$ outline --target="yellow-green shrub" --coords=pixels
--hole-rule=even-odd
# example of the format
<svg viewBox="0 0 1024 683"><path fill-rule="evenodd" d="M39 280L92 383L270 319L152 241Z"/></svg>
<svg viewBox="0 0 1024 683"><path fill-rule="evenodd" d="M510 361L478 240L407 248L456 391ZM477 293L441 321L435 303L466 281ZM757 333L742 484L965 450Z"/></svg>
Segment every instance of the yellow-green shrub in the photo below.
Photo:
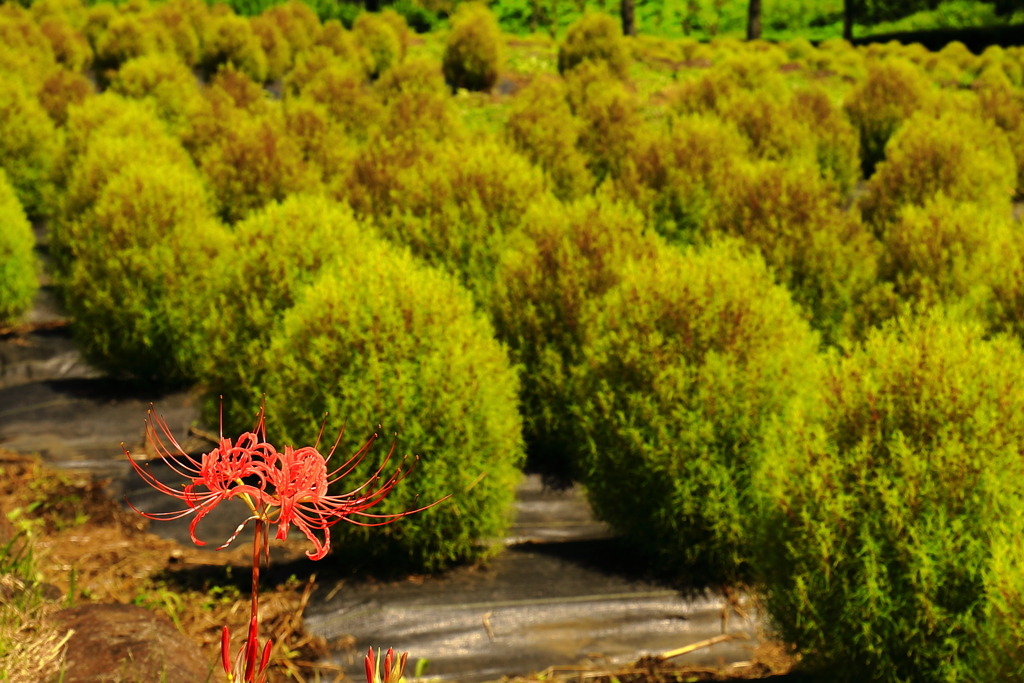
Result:
<svg viewBox="0 0 1024 683"><path fill-rule="evenodd" d="M298 143L288 135L281 112L276 111L263 117L239 116L230 127L221 130L218 138L199 153L199 165L216 197L219 215L231 224L273 200L280 201L290 194L302 190L315 191L315 173L305 164Z"/></svg>
<svg viewBox="0 0 1024 683"><path fill-rule="evenodd" d="M327 48L344 61L362 64L369 75L370 69L370 54L359 46L352 34L336 19L325 21L319 35L316 44Z"/></svg>
<svg viewBox="0 0 1024 683"><path fill-rule="evenodd" d="M353 259L359 259L374 236L373 229L357 223L347 207L322 197L297 194L280 203L272 202L233 227L235 254L223 254L215 268L208 316L204 322L204 339L200 377L207 394L204 409L208 417L216 417L219 405L218 396L224 395L224 424L232 430L251 428L251 406L249 398L260 386L254 371L260 367L272 333L280 324L282 316L300 298L302 290L311 284L323 269L349 269Z"/></svg>
<svg viewBox="0 0 1024 683"><path fill-rule="evenodd" d="M321 27L319 19L309 4L295 0L290 0L285 3L272 6L262 13L261 17L272 21L278 27L290 46L292 54L296 54L312 46L317 40Z"/></svg>
<svg viewBox="0 0 1024 683"><path fill-rule="evenodd" d="M605 63L587 61L573 69L566 78L569 92L569 101L574 114L582 122L578 146L589 158L588 167L598 183L608 177L616 178L622 175L644 132L644 127L640 115L638 98L622 82L612 77Z"/></svg>
<svg viewBox="0 0 1024 683"><path fill-rule="evenodd" d="M346 63L333 59L331 63L316 73L316 76L302 89L302 96L323 105L334 120L340 123L349 134L363 136L369 128L380 122L381 112L381 104L373 96L364 72L358 64Z"/></svg>
<svg viewBox="0 0 1024 683"><path fill-rule="evenodd" d="M23 208L30 217L42 216L51 212L55 198L54 171L62 151L63 139L42 106L19 81L0 74L0 167L6 171L7 179L13 187Z"/></svg>
<svg viewBox="0 0 1024 683"><path fill-rule="evenodd" d="M210 283L209 266L219 252L230 253L228 233L211 219L208 196L194 167L169 160L140 157L118 170L102 188L95 203L76 220L75 239L71 246L72 262L68 273L60 282L79 348L90 362L109 372L171 383L195 377L196 352L202 344L197 337Z"/></svg>
<svg viewBox="0 0 1024 683"><path fill-rule="evenodd" d="M1019 87L1015 87L1001 68L989 68L982 72L972 84L972 90L977 94L982 115L1007 133L1007 137L1014 155L1018 171L1016 190L1019 195L1024 191L1024 96Z"/></svg>
<svg viewBox="0 0 1024 683"><path fill-rule="evenodd" d="M623 79L627 77L631 60L628 47L622 34L620 25L610 16L602 12L586 12L568 28L564 41L559 45L558 60L558 70L563 75L585 62L604 62L608 67L610 72Z"/></svg>
<svg viewBox="0 0 1024 683"><path fill-rule="evenodd" d="M357 17L352 28L352 34L359 46L366 50L369 56L368 65L368 72L372 78L378 77L394 64L400 60L402 48L400 40L390 23L377 14L365 12Z"/></svg>
<svg viewBox="0 0 1024 683"><path fill-rule="evenodd" d="M1007 207L1013 195L1017 179L1017 168L1005 133L990 123L955 111L937 115L921 112L909 120L886 147L886 160L879 164L868 184L868 193L861 202L865 219L877 226L895 219L901 207L908 204L923 205L928 199L941 193L956 201L974 201L994 207Z"/></svg>
<svg viewBox="0 0 1024 683"><path fill-rule="evenodd" d="M808 124L815 139L815 147L818 165L824 177L834 182L843 196L847 196L854 188L861 177L860 152L860 142L858 134L841 109L833 105L829 96L823 89L816 87L795 89L791 103L792 115Z"/></svg>
<svg viewBox="0 0 1024 683"><path fill-rule="evenodd" d="M18 200L13 187L7 180L4 170L0 167L0 326L6 326L16 322L31 306L39 285L37 277L38 264L34 251L35 239L29 222Z"/></svg>
<svg viewBox="0 0 1024 683"><path fill-rule="evenodd" d="M507 124L508 135L515 147L550 176L555 195L564 200L570 200L588 194L595 183L587 167L587 158L577 147L583 123L574 117L566 99L567 89L561 79L540 75L516 95L512 103Z"/></svg>
<svg viewBox="0 0 1024 683"><path fill-rule="evenodd" d="M750 140L752 152L758 157L769 160L792 159L797 164L816 157L816 136L810 125L797 115L791 96L780 97L766 89L739 89L718 105L718 113L723 119L733 122L741 133Z"/></svg>
<svg viewBox="0 0 1024 683"><path fill-rule="evenodd" d="M412 58L392 67L374 83L374 90L386 108L381 129L383 135L418 137L425 135L434 140L459 137L461 133L461 118L457 110L453 107L449 89L446 85L440 64L435 59L421 58Z"/></svg>
<svg viewBox="0 0 1024 683"><path fill-rule="evenodd" d="M259 38L262 49L267 58L267 81L273 82L281 79L290 70L293 56L291 46L277 23L264 13L251 19L250 24L254 34Z"/></svg>
<svg viewBox="0 0 1024 683"><path fill-rule="evenodd" d="M232 14L222 14L212 18L205 37L200 65L209 74L215 73L222 65L230 64L258 83L263 83L267 79L268 66L267 57L263 50L261 41L245 18Z"/></svg>
<svg viewBox="0 0 1024 683"><path fill-rule="evenodd" d="M572 368L581 361L580 351L584 338L584 323L591 308L600 305L601 298L619 282L622 270L632 261L647 262L657 257L660 241L645 225L644 217L627 203L613 201L605 192L566 206L552 197L542 197L530 205L519 228L511 234L497 266L494 291L486 304L499 338L507 345L512 363L523 367L520 403L524 419L524 432L531 464L549 476L564 479L579 474L575 458L579 450L572 433L573 416L569 408L573 397L570 382Z"/></svg>
<svg viewBox="0 0 1024 683"><path fill-rule="evenodd" d="M40 30L50 43L56 61L71 71L82 71L91 65L93 58L92 49L84 35L73 27L62 17L49 17L40 22Z"/></svg>
<svg viewBox="0 0 1024 683"><path fill-rule="evenodd" d="M170 35L163 26L153 21L147 21L147 17L129 13L114 15L97 39L94 47L96 66L101 76L106 77L107 72L116 70L127 61L140 56L161 52L173 52L174 45Z"/></svg>
<svg viewBox="0 0 1024 683"><path fill-rule="evenodd" d="M339 547L349 556L342 561L373 556L410 568L435 570L491 553L507 530L523 452L515 373L487 321L474 310L472 298L451 277L423 265L405 251L377 241L351 255L359 264L340 263L323 274L285 315L264 356L262 390L267 393L272 425L279 425L285 442L310 443L316 438L324 411L348 423L341 453L354 453L367 437L372 424L384 423L388 431L379 435L386 443L393 429L398 435L399 453L419 454L413 473L373 511L394 514L451 495L451 499L431 509L372 532L354 525L337 525L333 531ZM381 466L388 446L383 442L336 490L341 493L366 480ZM401 464L394 459L383 467L388 473ZM260 400L260 393L252 392L249 405Z"/></svg>
<svg viewBox="0 0 1024 683"><path fill-rule="evenodd" d="M344 127L330 116L325 106L305 98L290 98L284 102L283 110L287 135L297 144L303 159L310 167L310 173L318 176L323 183L328 184L334 182L349 183L350 169L356 153L355 146L348 143Z"/></svg>
<svg viewBox="0 0 1024 683"><path fill-rule="evenodd" d="M111 80L110 90L129 98L151 100L158 115L168 124L168 129L180 136L186 135L191 119L203 105L202 98L195 75L176 55L166 53L143 56L126 62Z"/></svg>
<svg viewBox="0 0 1024 683"><path fill-rule="evenodd" d="M714 221L717 214L715 188L723 186L735 175L737 166L749 157L749 142L736 131L735 127L714 116L689 115L670 117L668 128L653 135L634 151L632 159L636 173L618 179L618 185L645 213L658 231L671 241L684 243L694 241L700 232Z"/></svg>
<svg viewBox="0 0 1024 683"><path fill-rule="evenodd" d="M915 112L925 107L931 95L932 86L916 66L909 62L899 59L888 59L881 62L869 62L867 77L856 85L846 96L844 108L859 133L864 177L870 177L878 163L884 159L886 146L889 140L901 125Z"/></svg>
<svg viewBox="0 0 1024 683"><path fill-rule="evenodd" d="M452 28L446 40L443 61L443 70L446 81L454 88L464 88L469 90L488 91L496 84L504 67L504 47L500 29L495 15L483 3L469 2L461 4L452 19Z"/></svg>
<svg viewBox="0 0 1024 683"><path fill-rule="evenodd" d="M195 67L201 59L203 43L210 17L210 7L202 0L169 0L157 6L153 11L153 18L163 25L169 34L176 54L189 67Z"/></svg>
<svg viewBox="0 0 1024 683"><path fill-rule="evenodd" d="M760 467L762 428L781 415L793 399L809 392L818 378L817 338L759 257L745 255L736 243L720 242L702 249L663 248L657 260L632 263L624 268L619 282L594 309L574 380L577 441L583 451L582 467L588 496L598 516L608 522L644 554L668 568L701 568L719 580L740 577L754 549L755 500L750 478Z"/></svg>
<svg viewBox="0 0 1024 683"><path fill-rule="evenodd" d="M883 282L892 283L893 291L900 300L921 308L937 305L963 305L976 314L985 316L991 294L990 287L993 281L999 281L1013 264L1013 228L1009 211L993 210L971 202L956 202L940 194L921 206L911 205L904 207L897 220L886 228L882 235L883 256L880 261L879 275Z"/></svg>
<svg viewBox="0 0 1024 683"><path fill-rule="evenodd" d="M355 164L356 187L349 198L357 212L373 217L383 236L411 248L412 252L430 264L448 270L483 300L493 281L493 271L508 232L517 226L529 204L548 190L542 172L522 157L493 139L432 142L413 145L407 140L377 138L361 153Z"/></svg>
<svg viewBox="0 0 1024 683"><path fill-rule="evenodd" d="M68 118L68 110L70 106L82 104L87 98L95 93L96 89L92 82L83 74L62 69L57 69L44 82L38 94L38 100L51 119L59 126L64 126Z"/></svg>
<svg viewBox="0 0 1024 683"><path fill-rule="evenodd" d="M1021 672L1019 612L1007 621L1006 607L1019 597L1020 578L1007 576L1008 562L1019 556L1019 520L1024 512L1024 473L1020 454L1024 446L1024 355L1016 342L1003 336L988 340L982 325L934 312L926 316L893 321L842 356L833 356L819 394L805 409L774 425L766 437L765 465L756 480L763 503L759 521L757 564L764 586L765 605L779 637L795 645L807 668L825 670L838 681L995 681L1016 679Z"/></svg>
<svg viewBox="0 0 1024 683"><path fill-rule="evenodd" d="M411 32L404 16L391 8L381 10L380 17L391 26L399 42L400 49L398 62L401 62L406 57L411 36Z"/></svg>
<svg viewBox="0 0 1024 683"><path fill-rule="evenodd" d="M8 2L0 5L0 77L19 80L33 93L45 77L57 66L52 48L44 33L40 30L29 12L16 3Z"/></svg>
<svg viewBox="0 0 1024 683"><path fill-rule="evenodd" d="M789 289L795 302L805 309L807 317L828 343L841 341L851 328L856 302L875 282L877 250L874 238L857 217L841 209L841 198L833 187L823 180L815 167L762 162L735 166L730 178L712 189L716 214L705 226L705 234L723 232L741 237L758 250L772 270L776 281Z"/></svg>

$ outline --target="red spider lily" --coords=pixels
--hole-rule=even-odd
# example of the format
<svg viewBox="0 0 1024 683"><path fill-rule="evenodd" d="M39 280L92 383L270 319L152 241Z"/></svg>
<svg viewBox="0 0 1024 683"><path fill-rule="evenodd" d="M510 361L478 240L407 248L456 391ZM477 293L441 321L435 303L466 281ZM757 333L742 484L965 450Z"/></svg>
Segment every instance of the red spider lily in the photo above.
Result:
<svg viewBox="0 0 1024 683"><path fill-rule="evenodd" d="M196 514L190 525L191 539L198 545L206 545L194 535L198 522L223 501L240 496L253 512L218 549L229 546L250 521L256 520L267 525L278 524L276 539L285 540L292 523L312 542L314 549L305 553L313 560L322 559L330 550L329 528L341 521L363 526L381 526L445 501L449 496L422 507L391 514L373 514L365 511L381 502L412 469L403 469L404 459L388 477L383 474L394 453L394 443L380 466L367 481L344 494L329 495L328 488L350 474L360 465L378 437L376 433L348 460L332 472L327 472L327 463L333 456L344 434L343 428L326 458L317 449L323 429L314 446L295 449L288 445L281 454L265 440L265 411L261 408L252 431L243 433L234 444L223 436L223 426L218 447L196 460L184 452L163 420L150 411L145 430L161 458L172 470L191 482L178 491L157 480L147 467L141 467L124 448L133 467L149 485L161 492L184 501L188 506L183 510L161 513L145 513L132 506L133 510L150 519L169 520ZM258 485L244 484L245 477L256 477ZM167 439L177 452L173 454L162 439ZM317 531L324 532L322 540L316 535Z"/></svg>
<svg viewBox="0 0 1024 683"><path fill-rule="evenodd" d="M190 526L190 535L193 542L201 546L207 544L196 537L195 531L199 521L222 502L234 497L242 497L255 513L265 497L265 484L261 464L275 453L274 448L259 437L260 430L266 430L262 410L252 431L242 434L234 444L221 433L218 447L202 456L199 461L187 454L173 437L165 421L155 414L151 409L145 422L147 440L153 444L159 456L170 469L191 482L179 490L166 486L151 473L148 466L140 466L125 447L121 445L133 468L148 484L160 492L184 501L188 507L179 511L159 513L144 513L128 503L140 515L153 520L172 520L195 514ZM242 483L245 477L259 476L260 486L253 486ZM173 454L161 437L161 432L177 452Z"/></svg>
<svg viewBox="0 0 1024 683"><path fill-rule="evenodd" d="M370 647L364 661L367 683L398 683L403 676L409 653L403 653L400 657L396 657L393 649L389 648L383 661L384 676L382 680L380 673L380 654L379 650L375 659L373 649Z"/></svg>
<svg viewBox="0 0 1024 683"><path fill-rule="evenodd" d="M230 636L228 627L224 626L222 630L222 665L230 683L265 683L267 676L266 672L270 659L272 648L272 641L267 641L260 656L257 634L258 628L257 618L253 616L250 620L248 636L236 656L232 665L230 651Z"/></svg>
<svg viewBox="0 0 1024 683"><path fill-rule="evenodd" d="M403 471L401 463L393 473L382 481L382 475L395 450L394 442L381 465L368 481L347 493L328 496L329 487L349 474L359 465L371 448L378 435L374 434L355 455L332 472L327 473L327 463L332 457L343 434L343 429L326 458L315 447L306 447L295 450L286 445L284 453L268 454L264 461L263 475L275 491L266 498L267 505L279 508L279 513L273 521L278 527L276 539L286 539L291 523L298 527L314 545L314 550L306 553L313 560L322 559L330 549L329 528L338 522L343 521L362 526L376 526L388 524L400 518L423 510L443 501L446 497L427 506L398 513L380 515L364 512L380 502L411 470ZM314 534L314 530L326 532L322 541ZM354 515L374 521L357 520Z"/></svg>

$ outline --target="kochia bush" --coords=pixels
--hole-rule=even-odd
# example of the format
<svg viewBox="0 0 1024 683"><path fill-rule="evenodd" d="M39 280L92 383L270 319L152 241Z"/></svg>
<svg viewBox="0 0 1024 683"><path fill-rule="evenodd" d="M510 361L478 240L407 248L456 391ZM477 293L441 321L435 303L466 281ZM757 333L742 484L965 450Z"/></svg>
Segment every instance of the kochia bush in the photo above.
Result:
<svg viewBox="0 0 1024 683"><path fill-rule="evenodd" d="M663 243L653 231L646 229L644 217L627 202L615 202L604 192L566 206L551 196L537 198L524 215L521 227L512 234L497 266L494 291L486 303L499 337L508 347L513 363L523 366L521 402L530 463L549 476L563 481L579 473L575 458L579 449L572 436L571 377L573 367L580 362L580 349L584 339L584 321L606 292L618 284L623 270L631 262L655 260Z"/></svg>
<svg viewBox="0 0 1024 683"><path fill-rule="evenodd" d="M85 358L111 373L174 382L195 377L194 333L198 332L202 309L212 277L194 277L194 272L209 273L209 263L229 244L227 232L212 220L208 197L193 166L150 157L138 160L119 170L102 188L95 203L76 220L69 273L60 279L68 312L74 317L74 333Z"/></svg>
<svg viewBox="0 0 1024 683"><path fill-rule="evenodd" d="M523 455L517 377L487 321L475 311L472 297L451 277L421 264L405 251L375 240L339 262L304 292L273 335L261 366L262 390L267 392L269 409L286 440L305 443L314 440L324 411L348 424L341 453L354 453L377 422L385 424L384 441L358 469L357 478L371 475L381 463L393 430L398 434L400 454L411 452L421 456L412 475L383 501L379 513L399 512L453 494L451 500L398 524L369 532L353 525L334 527L341 545L357 556L380 555L405 565L432 570L487 554L502 537L511 521L510 509Z"/></svg>
<svg viewBox="0 0 1024 683"><path fill-rule="evenodd" d="M45 215L52 212L55 197L54 172L63 147L62 137L41 105L19 81L5 75L0 75L0 167L6 171L7 181L13 186L23 208L30 217Z"/></svg>
<svg viewBox="0 0 1024 683"><path fill-rule="evenodd" d="M446 41L443 62L443 71L447 82L454 88L465 88L469 90L488 91L496 84L504 66L503 41L497 19L491 11L482 3L471 2L461 4L452 20L453 27Z"/></svg>
<svg viewBox="0 0 1024 683"><path fill-rule="evenodd" d="M606 295L590 322L575 383L578 439L583 448L583 479L596 513L637 545L642 552L669 568L697 567L720 579L741 577L753 552L754 497L750 477L760 466L760 433L765 425L782 414L794 397L806 394L818 378L817 339L782 286L776 285L762 259L745 255L734 242L719 242L700 250L665 249L656 261L627 265L620 283Z"/></svg>
<svg viewBox="0 0 1024 683"><path fill-rule="evenodd" d="M766 438L765 466L757 479L763 500L757 562L764 583L766 606L780 637L796 645L809 667L826 667L834 680L847 681L1013 680L1022 674L1020 607L1021 596L1019 522L1024 510L1024 465L1019 457L1024 444L1024 355L1016 341L1001 336L989 341L980 325L934 312L921 318L903 318L875 331L843 357L833 357L818 398L774 427Z"/></svg>
<svg viewBox="0 0 1024 683"><path fill-rule="evenodd" d="M34 252L35 239L28 221L11 184L7 180L5 172L0 167L0 327L16 322L31 306L38 287L37 272L38 263Z"/></svg>
<svg viewBox="0 0 1024 683"><path fill-rule="evenodd" d="M920 206L934 196L942 194L956 201L973 201L997 208L1008 208L1017 182L1016 163L1005 133L992 124L961 112L951 111L936 116L927 112L916 114L891 140L886 148L886 160L878 165L876 172L869 182L868 191L862 202L865 219L878 226L895 219L901 206L910 204Z"/></svg>
<svg viewBox="0 0 1024 683"><path fill-rule="evenodd" d="M916 66L905 60L894 58L879 62L869 62L867 77L856 85L848 94L843 105L860 136L862 170L866 178L871 176L877 164L885 158L885 148L890 138L913 113L925 107L932 96L932 85Z"/></svg>
<svg viewBox="0 0 1024 683"><path fill-rule="evenodd" d="M251 405L247 395L257 387L251 369L260 363L272 332L279 324L284 312L294 305L301 291L317 277L321 269L339 267L344 258L355 258L374 231L356 222L348 208L321 197L294 194L282 203L272 202L234 226L234 242L238 253L223 255L214 270L210 314L204 324L205 344L200 366L200 375L208 399L204 407L208 418L216 419L219 395L225 396L224 411L225 424L232 432L251 428Z"/></svg>
<svg viewBox="0 0 1024 683"><path fill-rule="evenodd" d="M558 51L558 70L563 75L585 62L604 62L611 72L621 79L626 78L631 60L628 47L624 38L619 24L610 16L603 12L585 12L583 16L570 26Z"/></svg>

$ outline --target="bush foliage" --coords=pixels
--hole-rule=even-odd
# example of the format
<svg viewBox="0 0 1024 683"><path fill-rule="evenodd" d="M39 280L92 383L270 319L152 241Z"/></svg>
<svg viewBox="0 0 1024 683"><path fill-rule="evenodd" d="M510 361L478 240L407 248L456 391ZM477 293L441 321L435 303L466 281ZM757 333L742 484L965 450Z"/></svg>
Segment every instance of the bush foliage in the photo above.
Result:
<svg viewBox="0 0 1024 683"><path fill-rule="evenodd" d="M605 13L591 12L585 14L568 28L564 41L559 45L558 58L558 71L563 75L585 62L603 62L613 74L620 78L627 76L631 60L628 48L622 34L620 24Z"/></svg>
<svg viewBox="0 0 1024 683"><path fill-rule="evenodd" d="M751 478L760 465L760 429L785 411L790 400L814 389L818 341L783 288L775 284L762 259L745 255L735 242L718 242L704 249L681 252L666 248L655 262L634 263L624 269L620 283L602 300L589 324L575 383L578 443L582 444L584 481L596 513L637 545L641 551L666 566L700 568L712 576L737 578L752 558L755 509ZM642 496L623 495L623 491L643 491Z"/></svg>
<svg viewBox="0 0 1024 683"><path fill-rule="evenodd" d="M448 501L414 517L373 532L348 524L334 528L350 552L401 558L411 565L432 569L489 553L492 543L501 539L511 519L507 516L522 459L521 419L517 410L518 379L490 326L474 309L472 298L451 278L416 261L407 253L378 240L360 249L356 268L337 263L306 289L272 337L263 359L261 389L267 392L269 408L286 441L309 442L315 438L323 411L346 419L350 429L342 443L343 453L354 452L366 437L367 427L381 421L386 426L385 441L397 430L402 450L413 447L420 458L412 475L374 510L380 513L398 512L452 495ZM363 481L382 464L383 446L352 475ZM343 481L338 488L348 491L352 484ZM393 460L385 469L400 465Z"/></svg>
<svg viewBox="0 0 1024 683"><path fill-rule="evenodd" d="M483 3L462 3L452 19L452 29L446 41L443 62L443 70L446 81L454 88L483 91L490 90L497 82L503 67L503 39L495 16Z"/></svg>
<svg viewBox="0 0 1024 683"><path fill-rule="evenodd" d="M38 288L37 271L38 265L34 251L35 239L31 227L12 186L7 180L5 172L0 168L0 326L8 326L19 321L21 317L31 306Z"/></svg>
<svg viewBox="0 0 1024 683"><path fill-rule="evenodd" d="M920 318L902 318L875 332L844 357L833 357L818 400L771 431L760 481L764 503L758 561L765 581L767 606L780 635L797 646L810 666L825 666L837 680L1003 680L1020 675L1020 629L1009 610L1020 601L1019 548L1015 530L1024 505L1019 452L1024 444L1024 413L1019 386L1024 359L1018 343L1002 336L988 341L981 326L936 312Z"/></svg>

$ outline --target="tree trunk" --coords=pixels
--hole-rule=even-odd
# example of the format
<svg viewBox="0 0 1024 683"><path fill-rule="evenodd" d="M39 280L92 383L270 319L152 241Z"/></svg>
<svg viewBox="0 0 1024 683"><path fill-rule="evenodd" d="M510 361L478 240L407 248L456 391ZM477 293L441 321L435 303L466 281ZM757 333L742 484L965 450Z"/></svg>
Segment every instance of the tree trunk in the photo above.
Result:
<svg viewBox="0 0 1024 683"><path fill-rule="evenodd" d="M751 41L760 39L762 31L761 28L762 0L749 0L748 15L747 40Z"/></svg>
<svg viewBox="0 0 1024 683"><path fill-rule="evenodd" d="M855 0L844 0L844 12L843 35L844 40L851 41L853 40L853 28L855 11L854 4Z"/></svg>
<svg viewBox="0 0 1024 683"><path fill-rule="evenodd" d="M636 36L635 13L635 0L621 0L620 10L621 14L623 34L627 36Z"/></svg>

